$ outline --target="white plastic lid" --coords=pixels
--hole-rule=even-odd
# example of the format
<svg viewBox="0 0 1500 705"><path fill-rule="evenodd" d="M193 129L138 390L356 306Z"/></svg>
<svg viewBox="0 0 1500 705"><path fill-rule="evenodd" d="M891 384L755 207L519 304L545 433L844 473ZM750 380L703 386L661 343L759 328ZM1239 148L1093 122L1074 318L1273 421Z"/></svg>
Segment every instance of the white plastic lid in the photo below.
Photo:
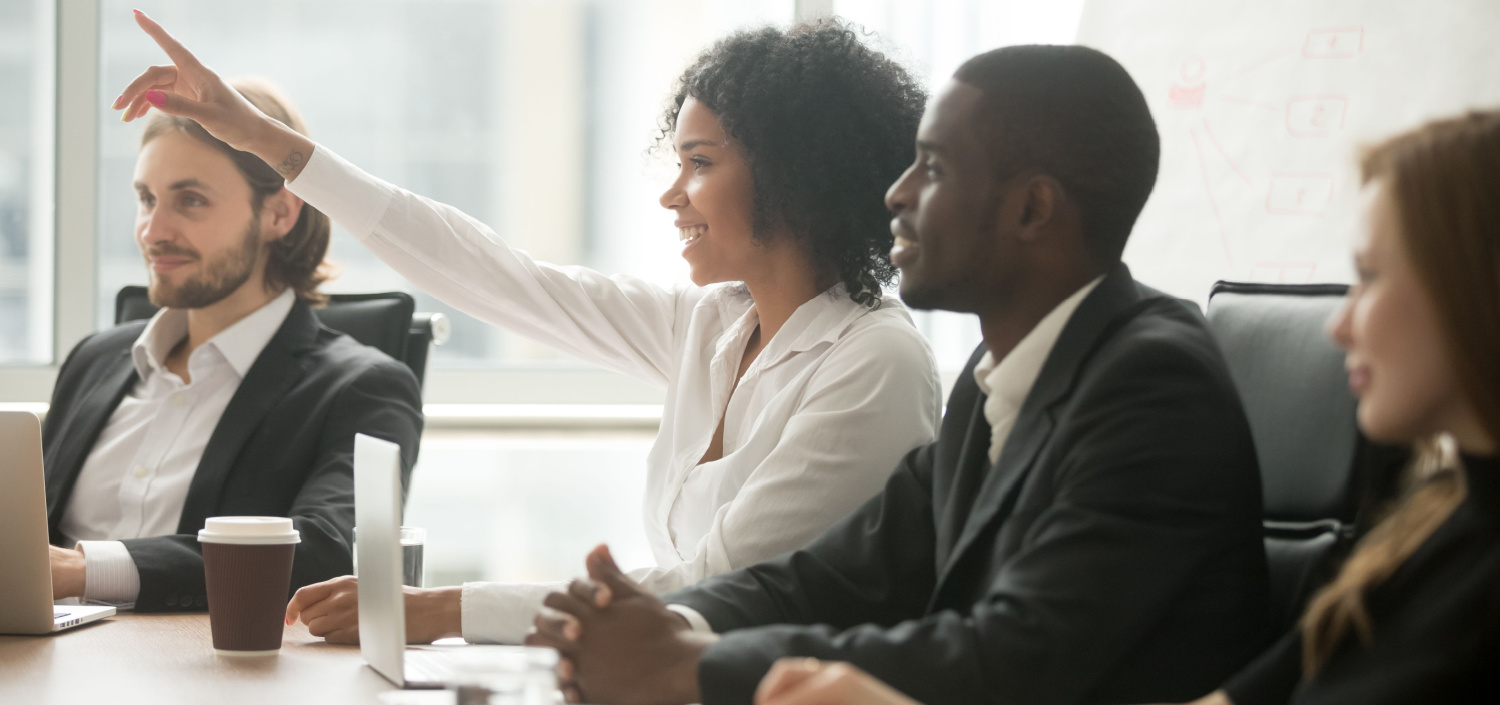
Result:
<svg viewBox="0 0 1500 705"><path fill-rule="evenodd" d="M198 534L199 541L213 543L259 545L288 544L300 543L300 532L293 528L292 520L288 518L270 517L238 516L240 517L213 517L206 519L205 526Z"/></svg>

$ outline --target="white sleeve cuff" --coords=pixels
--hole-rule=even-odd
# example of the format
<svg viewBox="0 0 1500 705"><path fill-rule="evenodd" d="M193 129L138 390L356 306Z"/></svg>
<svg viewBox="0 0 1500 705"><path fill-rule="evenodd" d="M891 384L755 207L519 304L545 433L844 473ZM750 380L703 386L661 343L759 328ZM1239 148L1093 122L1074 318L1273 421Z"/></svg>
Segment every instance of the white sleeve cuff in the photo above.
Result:
<svg viewBox="0 0 1500 705"><path fill-rule="evenodd" d="M361 170L321 144L316 144L312 154L295 180L287 184L287 189L343 227L357 239L362 240L373 231L391 203L395 187Z"/></svg>
<svg viewBox="0 0 1500 705"><path fill-rule="evenodd" d="M485 582L470 582L463 585L461 593L461 629L464 639L471 643L489 643L520 644L530 629L546 595L567 588L567 582L510 584Z"/></svg>
<svg viewBox="0 0 1500 705"><path fill-rule="evenodd" d="M684 605L676 604L667 604L666 608L680 615L686 619L690 625L693 632L703 634L713 634L715 633L708 622L700 613L693 609Z"/></svg>
<svg viewBox="0 0 1500 705"><path fill-rule="evenodd" d="M85 589L83 599L85 603L108 604L123 608L133 607L140 590L139 572L127 548L121 541L78 541L77 548L85 554Z"/></svg>

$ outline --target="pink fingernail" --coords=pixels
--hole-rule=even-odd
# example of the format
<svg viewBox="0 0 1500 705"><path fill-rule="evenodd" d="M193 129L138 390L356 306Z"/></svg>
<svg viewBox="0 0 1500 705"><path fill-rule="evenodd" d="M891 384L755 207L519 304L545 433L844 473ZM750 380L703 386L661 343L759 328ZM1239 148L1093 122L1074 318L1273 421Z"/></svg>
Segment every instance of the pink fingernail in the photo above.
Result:
<svg viewBox="0 0 1500 705"><path fill-rule="evenodd" d="M166 97L164 92L157 90L149 90L144 95L145 100L152 105L159 108L164 107L166 101Z"/></svg>
<svg viewBox="0 0 1500 705"><path fill-rule="evenodd" d="M121 108L124 100L124 95L122 94L116 98L111 105L111 108L117 110Z"/></svg>
<svg viewBox="0 0 1500 705"><path fill-rule="evenodd" d="M135 14L139 15L143 15L145 14L141 11L137 9L133 9L132 12Z"/></svg>

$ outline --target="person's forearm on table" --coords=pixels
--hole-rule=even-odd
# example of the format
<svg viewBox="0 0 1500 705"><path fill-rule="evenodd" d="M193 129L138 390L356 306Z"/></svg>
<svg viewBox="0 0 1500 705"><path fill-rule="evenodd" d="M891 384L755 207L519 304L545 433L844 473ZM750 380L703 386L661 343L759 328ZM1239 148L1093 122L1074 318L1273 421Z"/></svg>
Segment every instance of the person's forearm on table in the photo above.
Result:
<svg viewBox="0 0 1500 705"><path fill-rule="evenodd" d="M415 590L407 595L408 622L409 628L414 628L419 640L426 643L445 638L460 637L462 633L461 586L449 586Z"/></svg>

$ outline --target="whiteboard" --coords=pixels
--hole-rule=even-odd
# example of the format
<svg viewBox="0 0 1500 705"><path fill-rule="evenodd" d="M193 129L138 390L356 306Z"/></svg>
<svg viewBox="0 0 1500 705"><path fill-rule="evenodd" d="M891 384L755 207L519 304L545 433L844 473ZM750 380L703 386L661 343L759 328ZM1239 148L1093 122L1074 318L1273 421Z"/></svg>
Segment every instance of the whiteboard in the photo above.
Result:
<svg viewBox="0 0 1500 705"><path fill-rule="evenodd" d="M1124 257L1138 280L1201 304L1215 280L1301 283L1350 281L1352 274L1349 246L1358 191L1357 148L1431 119L1473 108L1500 107L1500 0L1088 0L1082 15L1076 42L1105 51L1123 64L1144 91L1162 138L1162 159L1157 185L1134 230Z"/></svg>

